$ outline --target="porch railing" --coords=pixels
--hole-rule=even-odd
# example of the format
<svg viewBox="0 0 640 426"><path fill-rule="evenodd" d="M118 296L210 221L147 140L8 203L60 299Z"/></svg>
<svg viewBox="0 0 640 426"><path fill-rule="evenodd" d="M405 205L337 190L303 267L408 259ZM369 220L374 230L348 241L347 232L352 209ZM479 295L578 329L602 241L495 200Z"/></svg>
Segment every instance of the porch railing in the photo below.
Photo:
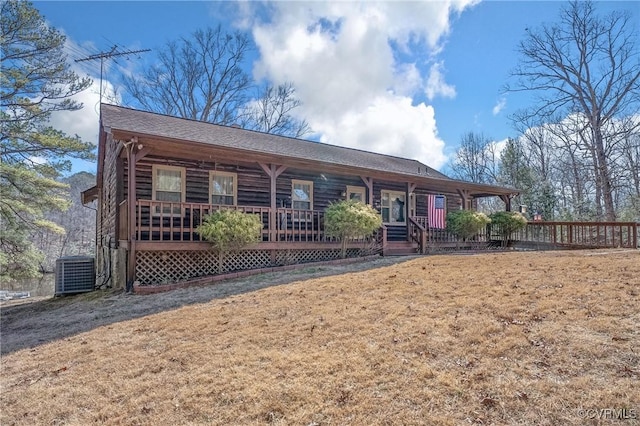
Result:
<svg viewBox="0 0 640 426"><path fill-rule="evenodd" d="M324 211L283 208L278 208L273 216L270 207L244 206L228 206L194 203L175 203L145 200L137 200L135 206L135 225L134 234L137 241L176 241L180 242L201 241L196 230L207 215L220 209L231 209L258 215L263 223L262 242L334 242L338 240L327 237L324 231ZM536 245L578 247L608 247L639 248L638 224L631 222L529 222L525 228L510 235L507 240ZM444 229L429 228L427 216L416 216L408 219L408 240L417 242L422 253L426 252L432 246L448 246L462 242L456 236ZM504 240L497 226L489 226L467 241L479 243L488 243ZM120 239L128 239L128 202L122 202L118 207L119 211L118 232ZM380 244L386 244L384 228L373 237ZM361 241L372 239L368 236Z"/></svg>
<svg viewBox="0 0 640 426"><path fill-rule="evenodd" d="M320 242L324 242L329 241L324 232L324 212L320 211L288 208L277 208L276 213L277 220L276 227L276 241Z"/></svg>
<svg viewBox="0 0 640 426"><path fill-rule="evenodd" d="M409 217L409 238L418 244L419 252L423 254L426 253L427 243L427 237L428 239L427 231L421 223L424 221L419 221L418 218L413 217Z"/></svg>
<svg viewBox="0 0 640 426"><path fill-rule="evenodd" d="M195 203L177 203L146 200L136 200L136 225L135 234L136 240L143 241L201 241L196 229L203 223L205 216L222 208L241 211L259 216L263 224L262 239L268 242L269 235L270 209L263 207L239 206L225 206Z"/></svg>
<svg viewBox="0 0 640 426"><path fill-rule="evenodd" d="M415 216L410 218L410 222L409 226L410 234L412 234L412 227L420 227L424 229L425 241L427 245L447 244L448 245L455 243L461 243L462 241L457 236L450 232L445 228L434 228L429 226L428 217L424 216ZM486 229L483 229L476 235L468 239L468 241L479 242L489 242Z"/></svg>
<svg viewBox="0 0 640 426"><path fill-rule="evenodd" d="M135 239L141 241L201 241L196 229L201 225L207 215L221 209L230 209L258 215L263 223L262 242L278 241L315 242L335 241L326 236L324 232L324 212L320 211L286 208L277 208L275 218L275 224L271 225L272 217L270 207L242 206L229 206L193 203L177 203L146 200L136 200ZM122 203L120 211L126 228L126 203Z"/></svg>

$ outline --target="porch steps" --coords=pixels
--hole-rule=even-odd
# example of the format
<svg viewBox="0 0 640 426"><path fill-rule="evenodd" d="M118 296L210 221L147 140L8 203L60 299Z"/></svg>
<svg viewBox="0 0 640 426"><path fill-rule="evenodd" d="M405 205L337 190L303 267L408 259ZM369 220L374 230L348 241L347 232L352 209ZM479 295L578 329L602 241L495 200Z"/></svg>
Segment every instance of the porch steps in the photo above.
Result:
<svg viewBox="0 0 640 426"><path fill-rule="evenodd" d="M418 244L414 242L400 241L388 241L384 254L386 256L401 256L414 255L418 254Z"/></svg>

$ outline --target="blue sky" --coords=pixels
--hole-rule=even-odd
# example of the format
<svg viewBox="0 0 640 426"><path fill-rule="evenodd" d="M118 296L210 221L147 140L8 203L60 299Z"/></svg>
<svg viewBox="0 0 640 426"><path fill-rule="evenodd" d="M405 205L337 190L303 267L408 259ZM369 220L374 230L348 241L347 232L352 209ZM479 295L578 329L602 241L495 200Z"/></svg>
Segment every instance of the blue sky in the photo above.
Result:
<svg viewBox="0 0 640 426"><path fill-rule="evenodd" d="M50 24L66 34L71 60L108 50L115 44L122 50L152 49L152 52L106 64L105 85L109 91L118 93L119 75L123 71L136 73L146 64L152 63L158 50L168 41L187 36L195 30L219 24L251 33L256 48L246 68L256 78L278 83L293 80L303 105L298 111L317 133L311 137L324 142L417 159L439 169L445 169L463 134L480 131L497 142L516 135L507 116L532 100L528 94L501 93L511 70L517 63L517 44L525 36L525 29L556 21L564 2L546 1L495 1L454 0L448 1L378 2L213 2L35 1L34 5ZM80 74L89 74L96 79L93 90L81 95L86 108L81 112L53 117L54 125L92 141L96 141L99 62L74 64ZM627 10L640 17L640 2L599 2L600 11ZM95 171L95 164L76 162L73 169Z"/></svg>

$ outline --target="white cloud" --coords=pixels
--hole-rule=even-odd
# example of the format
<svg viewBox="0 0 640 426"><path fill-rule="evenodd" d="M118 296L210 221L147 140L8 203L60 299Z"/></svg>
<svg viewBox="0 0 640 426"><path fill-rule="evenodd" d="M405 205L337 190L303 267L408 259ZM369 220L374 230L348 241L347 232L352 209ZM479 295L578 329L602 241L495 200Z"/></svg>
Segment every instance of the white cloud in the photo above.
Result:
<svg viewBox="0 0 640 426"><path fill-rule="evenodd" d="M434 108L413 101L413 96L455 96L455 88L445 82L442 63L432 59L440 50L443 37L449 33L449 17L466 9L474 1L420 2L283 2L271 4L266 22L253 23L253 34L260 56L254 65L254 75L257 79L266 78L277 84L291 80L303 105L298 111L321 136L321 140L336 144L418 159L434 167L440 167L445 161L443 140L438 139ZM400 62L392 48L392 43L404 55L432 63L428 77L415 62Z"/></svg>
<svg viewBox="0 0 640 426"><path fill-rule="evenodd" d="M71 136L78 135L85 142L90 142L97 146L99 129L100 79L100 61L71 62L74 59L81 59L89 56L97 49L91 44L79 45L67 36L65 44L65 51L71 63L71 69L80 77L90 76L93 80L92 85L87 89L70 98L83 104L83 108L75 111L59 111L52 113L49 125ZM106 61L103 68L104 79L102 84L103 102L120 103L120 97L115 93L113 85L106 78L111 65Z"/></svg>
<svg viewBox="0 0 640 426"><path fill-rule="evenodd" d="M50 125L56 129L62 131L71 136L76 135L80 136L83 141L92 143L97 146L99 127L99 81L94 81L90 88L73 96L72 99L82 103L84 108L74 111L57 111L51 114ZM103 102L115 99L117 103L118 98L114 94L113 87L109 81L103 81Z"/></svg>
<svg viewBox="0 0 640 426"><path fill-rule="evenodd" d="M411 98L395 96L391 94L374 99L374 103L362 111L354 111L341 115L338 122L332 123L317 122L324 130L321 142L395 155L418 159L434 167L439 167L447 161L443 153L444 147L444 142L438 138L433 107L426 105L422 103L416 106L412 105Z"/></svg>
<svg viewBox="0 0 640 426"><path fill-rule="evenodd" d="M394 93L404 96L408 96L410 97L421 90L423 86L423 80L419 70L415 63L405 63L396 65L395 74L395 78Z"/></svg>
<svg viewBox="0 0 640 426"><path fill-rule="evenodd" d="M493 141L489 144L491 145L489 149L495 155L496 159L499 159L503 151L506 147L507 143L509 139L505 137L505 139L498 141Z"/></svg>
<svg viewBox="0 0 640 426"><path fill-rule="evenodd" d="M47 159L43 157L36 156L32 156L28 158L28 161L31 163L40 165L45 164L47 163Z"/></svg>
<svg viewBox="0 0 640 426"><path fill-rule="evenodd" d="M498 115L506 106L507 101L505 97L501 97L497 102L495 106L493 107L492 112L494 116Z"/></svg>
<svg viewBox="0 0 640 426"><path fill-rule="evenodd" d="M438 62L433 64L430 69L429 76L426 83L425 94L429 100L433 100L435 97L440 96L447 98L454 98L456 95L455 87L448 84L444 81L444 77L441 70L442 70L443 66L442 62Z"/></svg>
<svg viewBox="0 0 640 426"><path fill-rule="evenodd" d="M52 112L49 120L48 125L70 136L78 135L83 141L97 145L99 129L100 77L101 62L96 60L77 62L75 60L86 58L98 52L96 46L91 42L77 43L66 34L63 28L56 29L66 36L64 51L71 69L81 78L88 76L93 79L92 86L70 98L82 104L84 108L74 111L60 111ZM110 61L105 61L103 65L103 102L121 103L120 97L114 89L114 85L107 79L110 68ZM71 172L88 171L95 172L96 165L95 161L71 159ZM36 164L46 164L47 158L33 156L27 159Z"/></svg>
<svg viewBox="0 0 640 426"><path fill-rule="evenodd" d="M98 102L98 94L89 89L72 97L72 99L82 102L84 106L81 110L75 111L58 111L51 114L50 125L55 128L62 131L71 136L76 135L80 136L83 141L97 144L98 127L99 123Z"/></svg>

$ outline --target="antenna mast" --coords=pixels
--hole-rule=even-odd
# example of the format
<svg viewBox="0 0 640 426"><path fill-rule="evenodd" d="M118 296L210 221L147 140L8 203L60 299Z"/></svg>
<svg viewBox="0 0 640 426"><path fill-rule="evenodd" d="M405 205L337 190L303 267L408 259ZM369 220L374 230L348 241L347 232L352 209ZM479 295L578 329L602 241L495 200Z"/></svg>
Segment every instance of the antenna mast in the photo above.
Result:
<svg viewBox="0 0 640 426"><path fill-rule="evenodd" d="M117 50L118 46L114 45L109 52L102 52L83 58L74 60L77 62L81 62L93 60L100 59L100 91L99 95L100 103L102 103L103 85L103 70L104 60L119 56L124 56L139 53L148 52L152 49L130 50L121 52Z"/></svg>

